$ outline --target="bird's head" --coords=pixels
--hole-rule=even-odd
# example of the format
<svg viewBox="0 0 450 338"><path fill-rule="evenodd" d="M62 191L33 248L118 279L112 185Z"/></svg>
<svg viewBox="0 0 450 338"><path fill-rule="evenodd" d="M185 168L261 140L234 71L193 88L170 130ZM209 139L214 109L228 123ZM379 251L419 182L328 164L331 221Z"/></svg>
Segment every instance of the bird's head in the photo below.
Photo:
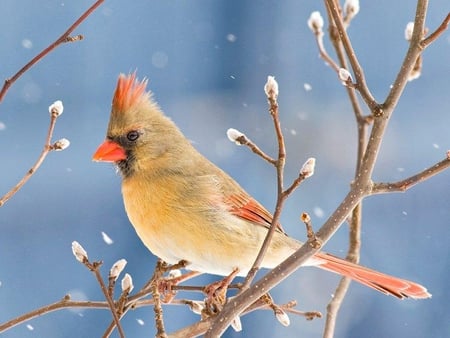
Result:
<svg viewBox="0 0 450 338"><path fill-rule="evenodd" d="M146 90L147 80L138 81L135 73L127 75L120 74L112 101L112 108L106 138L93 155L93 161L112 162L116 164L124 178L131 176L142 167L148 171L152 169L157 170L161 161L169 160L177 153L179 144L184 142L184 137L172 121L164 115L156 103L152 100L151 93Z"/></svg>

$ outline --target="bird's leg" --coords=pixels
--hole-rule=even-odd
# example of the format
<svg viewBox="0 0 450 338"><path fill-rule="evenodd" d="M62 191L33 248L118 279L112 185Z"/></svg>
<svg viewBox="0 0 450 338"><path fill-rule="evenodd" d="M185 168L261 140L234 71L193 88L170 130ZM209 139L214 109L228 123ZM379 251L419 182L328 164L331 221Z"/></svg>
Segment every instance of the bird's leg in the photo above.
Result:
<svg viewBox="0 0 450 338"><path fill-rule="evenodd" d="M148 289L149 290L153 288L156 284L156 290L163 295L161 301L165 303L169 303L174 297L176 293L171 289L175 286L180 283L196 276L201 273L193 271L182 275L175 272L179 269L184 268L188 265L188 261L182 260L175 264L171 265L160 259L157 262L154 273L151 279L147 282L143 288L144 290ZM166 272L173 272L167 277L163 277Z"/></svg>
<svg viewBox="0 0 450 338"><path fill-rule="evenodd" d="M172 271L178 269L185 268L188 264L188 262L184 260L180 260L177 264L170 265L167 263L160 259L158 259L157 264L156 264L154 273L150 280L144 285L143 289L148 289L156 281L162 278L165 273L169 271Z"/></svg>
<svg viewBox="0 0 450 338"><path fill-rule="evenodd" d="M226 294L229 286L240 270L238 268L234 268L232 272L227 276L223 279L208 285L204 287L204 293L206 294L204 314L209 316L219 313L226 301Z"/></svg>

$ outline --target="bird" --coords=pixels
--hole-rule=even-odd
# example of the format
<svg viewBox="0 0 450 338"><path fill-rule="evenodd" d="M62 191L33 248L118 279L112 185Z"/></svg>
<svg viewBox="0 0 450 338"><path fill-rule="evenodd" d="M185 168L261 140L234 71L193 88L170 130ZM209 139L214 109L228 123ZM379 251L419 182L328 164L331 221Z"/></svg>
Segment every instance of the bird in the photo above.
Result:
<svg viewBox="0 0 450 338"><path fill-rule="evenodd" d="M181 261L187 262L186 269L200 273L228 276L235 270L239 276L245 276L253 265L272 221L272 214L240 186L235 180L197 151L172 120L166 116L153 98L153 93L147 89L147 79L137 80L136 72L119 75L113 97L110 117L104 142L98 147L93 156L94 161L114 163L122 179L122 193L125 210L137 234L147 248L155 255L168 264L175 264ZM324 252L317 252L303 266L313 266L339 274L385 294L400 298L422 299L432 297L425 287L414 282L388 275ZM278 223L277 228L260 267L272 269L299 249L302 243L286 234Z"/></svg>

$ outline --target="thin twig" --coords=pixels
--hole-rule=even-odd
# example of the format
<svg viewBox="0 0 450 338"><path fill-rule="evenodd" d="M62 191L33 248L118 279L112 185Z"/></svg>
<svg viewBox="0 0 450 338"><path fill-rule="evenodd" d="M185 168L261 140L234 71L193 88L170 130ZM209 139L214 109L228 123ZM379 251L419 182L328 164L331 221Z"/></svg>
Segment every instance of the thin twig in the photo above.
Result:
<svg viewBox="0 0 450 338"><path fill-rule="evenodd" d="M77 301L71 300L70 295L65 295L61 300L41 307L26 313L22 315L0 324L0 334L16 326L33 319L52 312L64 309L74 308L95 309L110 310L110 307L107 301ZM147 306L153 306L154 303L152 299L146 299L142 300L134 300L131 305L129 301L120 317L126 314L125 313L131 309ZM172 301L171 305L185 305L185 302L176 299ZM111 333L115 326L114 321L112 324Z"/></svg>
<svg viewBox="0 0 450 338"><path fill-rule="evenodd" d="M397 182L385 183L374 183L372 191L372 194L376 194L396 192L404 192L409 189L415 185L424 181L436 175L450 167L450 158L446 158L441 161L430 167L418 173L403 180Z"/></svg>
<svg viewBox="0 0 450 338"><path fill-rule="evenodd" d="M428 37L424 38L420 43L420 46L424 49L427 47L436 40L436 39L440 37L443 32L447 29L450 23L450 13L448 13L446 17L440 25L434 32L430 33Z"/></svg>
<svg viewBox="0 0 450 338"><path fill-rule="evenodd" d="M200 321L180 329L179 330L168 335L168 338L175 338L196 337L204 334L215 319L214 317L209 317L203 319ZM318 311L301 311L294 308L298 303L295 301L291 301L285 304L277 305L278 308L280 308L286 312L291 313L298 316L302 316L306 318L306 320L312 320L316 318L321 318L322 314ZM248 306L241 314L241 316L246 315L254 311L259 310L273 310L264 299L266 295L264 295ZM188 305L191 301L183 300L177 304L182 304L183 301ZM232 301L235 299L233 298L228 301Z"/></svg>
<svg viewBox="0 0 450 338"><path fill-rule="evenodd" d="M108 304L106 302L88 301L74 301L70 299L70 295L66 295L60 300L24 314L8 321L0 325L0 333L4 332L22 323L51 312L67 308L95 308L104 309L108 308Z"/></svg>
<svg viewBox="0 0 450 338"><path fill-rule="evenodd" d="M293 255L280 265L268 273L263 281L259 281L250 288L250 285L256 274L267 250L274 233L278 227L278 223L285 200L305 178L311 176L313 172L308 171L301 174L285 192L283 186L283 179L286 154L284 139L279 118L278 105L277 99L278 93L278 84L274 82L270 83L270 80L275 80L269 78L265 88L269 104L269 111L272 117L277 137L279 147L278 158L276 163L277 179L277 201L271 225L255 261L247 275L240 293L233 299L233 308L227 303L224 308L218 315L219 319L215 320L206 333L206 337L215 337L221 334L228 327L235 317L240 315L248 306L252 304L251 300L261 297L266 293L274 286L280 282L296 269L280 269L281 265L286 264L291 260L296 260ZM303 250L306 245L308 253L298 266L320 249L321 245L320 239L314 238L314 240L308 240L297 253Z"/></svg>
<svg viewBox="0 0 450 338"><path fill-rule="evenodd" d="M367 143L367 132L369 124L373 122L372 114L368 117L364 117L354 88L346 87L347 93L356 119L358 140L357 149L357 155L355 177L358 175L364 155ZM330 338L334 336L334 331L338 313L350 285L350 279L346 277L342 277L335 290L333 297L327 306L327 312L323 338L329 337ZM349 247L347 256L347 260L358 263L360 254L360 238L361 228L362 200L353 210L351 216L349 237L350 239ZM340 34L336 34L337 30L331 13L328 9L327 13L330 20L330 37L339 60L340 66L346 69L348 68L346 56L341 39L336 38ZM346 30L349 25L344 21L344 26ZM336 1L335 5L339 5Z"/></svg>
<svg viewBox="0 0 450 338"><path fill-rule="evenodd" d="M268 249L273 236L278 226L279 220L281 213L282 207L287 196L283 195L283 176L286 153L285 149L284 136L283 136L279 119L279 114L277 98L278 93L270 92L266 91L269 105L269 111L273 121L276 132L278 143L278 160L274 163L277 173L277 200L274 214L273 215L272 222L256 258L243 283L241 292L249 287L255 276L259 268Z"/></svg>
<svg viewBox="0 0 450 338"><path fill-rule="evenodd" d="M351 283L351 279L347 277L342 277L340 280L331 300L327 306L326 322L325 322L323 338L333 338L337 319L338 313ZM350 239L349 247L346 259L351 262L355 263L359 263L361 240L360 242L361 232L362 202L362 200L353 210L351 215L349 239Z"/></svg>
<svg viewBox="0 0 450 338"><path fill-rule="evenodd" d="M0 102L2 101L6 93L12 84L34 65L41 60L52 51L60 45L64 43L78 41L83 39L82 35L78 35L74 37L69 36L86 18L102 4L106 0L97 0L94 4L83 13L62 35L47 47L43 50L24 66L15 74L10 78L6 79L2 88L0 92Z"/></svg>
<svg viewBox="0 0 450 338"><path fill-rule="evenodd" d="M326 49L323 43L323 33L319 34L315 34L316 41L318 48L319 52L319 56L337 73L338 73L340 67L337 64L330 56L326 50Z"/></svg>
<svg viewBox="0 0 450 338"><path fill-rule="evenodd" d="M313 247L320 247L321 245L320 241L317 240L315 233L314 233L312 224L311 219L308 213L304 212L301 216L301 221L305 224L307 235L308 240L312 243Z"/></svg>
<svg viewBox="0 0 450 338"><path fill-rule="evenodd" d="M237 137L235 141L237 143L240 145L244 145L248 147L251 151L262 158L269 163L273 165L276 165L276 160L272 158L272 157L268 155L262 150L253 142L245 135L240 135L242 136Z"/></svg>
<svg viewBox="0 0 450 338"><path fill-rule="evenodd" d="M58 46L64 43L78 41L83 39L83 35L79 35L72 37L70 35L88 16L104 2L104 0L98 0L87 10L56 40L36 56L24 66L14 75L10 78L5 80L5 82L0 92L0 102L2 101L6 93L13 83L35 64L42 59ZM31 177L41 165L48 154L52 150L51 143L50 143L57 117L52 114L50 124L45 143L44 148L41 153L36 162L24 176L10 191L0 198L0 207L6 203Z"/></svg>
<svg viewBox="0 0 450 338"><path fill-rule="evenodd" d="M100 265L101 267L102 262L96 262L90 263L87 259L84 263L94 274L99 284L107 302L111 311L115 324L118 330L119 334L121 338L125 338L125 334L122 327L120 323L120 319L117 313L116 308L114 301L108 291L108 289L105 284L99 271Z"/></svg>
<svg viewBox="0 0 450 338"><path fill-rule="evenodd" d="M400 69L388 95L385 101L382 105L383 109L392 110L397 104L409 78L411 71L415 65L418 56L422 51L421 43L423 38L423 34L425 27L425 21L428 5L428 0L418 0L416 8L416 12L413 31L408 50L405 56Z"/></svg>
<svg viewBox="0 0 450 338"><path fill-rule="evenodd" d="M45 141L44 146L38 158L31 168L30 168L18 183L8 192L0 198L0 207L4 205L10 198L16 194L31 177L39 168L45 159L49 152L53 150L51 142L52 137L54 129L58 116L55 114L50 114L50 122Z"/></svg>
<svg viewBox="0 0 450 338"><path fill-rule="evenodd" d="M377 107L377 103L374 98L369 89L365 80L365 76L362 68L360 65L352 46L349 38L347 34L345 25L342 19L341 13L338 2L334 0L325 0L325 4L336 27L338 34L339 38L342 42L343 46L345 50L354 73L356 82L356 87L360 93L362 97L371 110L375 109Z"/></svg>

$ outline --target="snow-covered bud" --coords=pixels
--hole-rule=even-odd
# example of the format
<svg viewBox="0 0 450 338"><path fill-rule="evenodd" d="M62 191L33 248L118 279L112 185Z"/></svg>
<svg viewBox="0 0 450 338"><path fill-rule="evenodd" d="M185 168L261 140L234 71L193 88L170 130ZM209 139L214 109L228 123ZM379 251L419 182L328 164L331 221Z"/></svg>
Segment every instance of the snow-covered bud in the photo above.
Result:
<svg viewBox="0 0 450 338"><path fill-rule="evenodd" d="M418 79L421 75L421 70L419 69L413 69L408 75L408 81L412 81Z"/></svg>
<svg viewBox="0 0 450 338"><path fill-rule="evenodd" d="M310 215L308 213L304 212L301 215L301 221L305 223L310 223L311 221Z"/></svg>
<svg viewBox="0 0 450 338"><path fill-rule="evenodd" d="M227 136L230 141L236 143L237 145L241 145L244 143L241 143L242 138L245 138L245 134L244 134L238 130L233 128L229 128L227 131Z"/></svg>
<svg viewBox="0 0 450 338"><path fill-rule="evenodd" d="M111 279L117 280L118 277L125 267L127 263L128 262L124 259L121 259L114 263L110 270L109 277Z"/></svg>
<svg viewBox="0 0 450 338"><path fill-rule="evenodd" d="M171 279L177 278L181 276L182 274L180 269L175 269L171 270L168 274L168 278Z"/></svg>
<svg viewBox="0 0 450 338"><path fill-rule="evenodd" d="M414 29L414 22L408 22L405 29L404 34L406 40L409 41L411 40L413 31Z"/></svg>
<svg viewBox="0 0 450 338"><path fill-rule="evenodd" d="M288 326L290 325L290 321L289 317L286 312L281 309L282 308L277 308L276 312L275 310L275 315L277 319L282 325L287 327Z"/></svg>
<svg viewBox="0 0 450 338"><path fill-rule="evenodd" d="M319 11L316 11L312 12L307 22L309 27L315 35L323 34L323 31L324 21Z"/></svg>
<svg viewBox="0 0 450 338"><path fill-rule="evenodd" d="M61 151L69 147L70 143L69 139L63 138L57 141L52 145L52 149L56 151Z"/></svg>
<svg viewBox="0 0 450 338"><path fill-rule="evenodd" d="M235 317L231 323L232 328L237 332L238 332L242 331L242 324L239 316L238 316L236 317Z"/></svg>
<svg viewBox="0 0 450 338"><path fill-rule="evenodd" d="M354 18L358 13L360 9L360 7L359 0L346 0L344 4L344 10L347 22Z"/></svg>
<svg viewBox="0 0 450 338"><path fill-rule="evenodd" d="M423 63L422 55L419 55L417 58L415 63L412 69L408 75L408 81L412 81L417 79L421 76L422 68L422 61Z"/></svg>
<svg viewBox="0 0 450 338"><path fill-rule="evenodd" d="M84 263L88 260L88 256L86 251L84 249L77 241L73 241L72 244L72 251L75 257L79 262Z"/></svg>
<svg viewBox="0 0 450 338"><path fill-rule="evenodd" d="M268 76L267 81L264 87L264 90L267 97L272 99L276 99L279 93L277 80L276 81L274 76Z"/></svg>
<svg viewBox="0 0 450 338"><path fill-rule="evenodd" d="M300 171L300 174L306 178L307 178L313 175L314 173L316 159L314 158L309 158L303 165Z"/></svg>
<svg viewBox="0 0 450 338"><path fill-rule="evenodd" d="M190 301L188 304L191 310L196 314L201 315L203 310L204 310L204 302L198 301Z"/></svg>
<svg viewBox="0 0 450 338"><path fill-rule="evenodd" d="M63 104L61 100L58 100L49 106L49 113L53 116L57 117L61 115L63 112L63 108L64 110Z"/></svg>
<svg viewBox="0 0 450 338"><path fill-rule="evenodd" d="M123 292L125 292L129 293L133 290L134 286L133 283L132 278L127 272L121 281L121 287Z"/></svg>
<svg viewBox="0 0 450 338"><path fill-rule="evenodd" d="M348 82L353 82L352 77L350 73L347 69L343 68L340 68L338 72L339 79L341 80L343 85L347 85Z"/></svg>

